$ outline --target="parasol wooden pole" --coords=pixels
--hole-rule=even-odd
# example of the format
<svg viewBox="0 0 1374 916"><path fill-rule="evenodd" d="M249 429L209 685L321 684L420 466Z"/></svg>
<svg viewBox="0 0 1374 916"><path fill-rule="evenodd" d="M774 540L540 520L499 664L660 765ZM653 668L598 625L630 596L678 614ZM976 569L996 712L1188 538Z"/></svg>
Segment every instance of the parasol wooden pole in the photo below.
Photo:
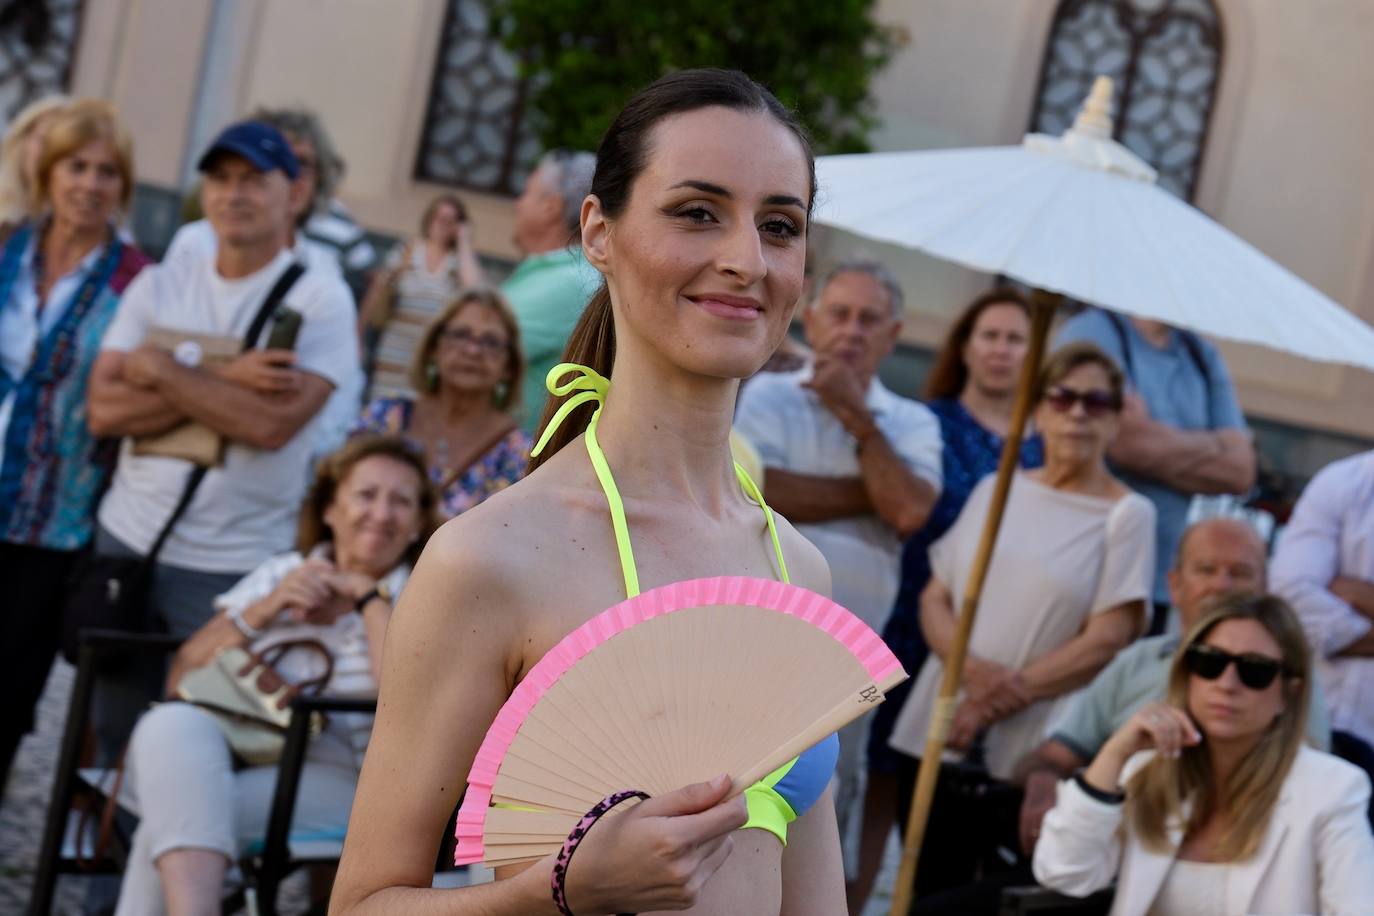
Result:
<svg viewBox="0 0 1374 916"><path fill-rule="evenodd" d="M903 851L889 916L907 916L912 902L917 864L932 803L942 755L955 710L955 701L978 604L1012 480L1018 461L1035 381L1038 376L1054 311L1062 299L1061 295L1037 289L1031 294L1031 327L1029 345L1023 365L1010 426L1000 458L995 486L978 548L963 597L954 638L948 657L944 660L943 677L919 770L910 814L905 830Z"/></svg>

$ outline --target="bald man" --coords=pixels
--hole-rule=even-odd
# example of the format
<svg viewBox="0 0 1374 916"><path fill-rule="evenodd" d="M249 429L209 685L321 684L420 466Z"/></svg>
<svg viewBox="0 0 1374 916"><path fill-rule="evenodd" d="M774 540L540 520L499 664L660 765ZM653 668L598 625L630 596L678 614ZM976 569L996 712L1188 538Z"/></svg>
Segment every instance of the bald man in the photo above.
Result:
<svg viewBox="0 0 1374 916"><path fill-rule="evenodd" d="M1021 843L1027 856L1032 852L1044 814L1055 804L1056 783L1086 766L1105 742L1144 703L1164 699L1171 660L1181 640L1175 633L1143 638L1121 652L1077 697L1050 737L1018 765L1014 778L1026 786L1021 815ZM1216 518L1199 521L1184 532L1168 580L1170 596L1185 633L1199 620L1209 598L1231 591L1262 591L1266 590L1265 545L1250 525L1237 519ZM1308 722L1309 742L1325 751L1330 745L1330 731L1325 699L1318 680L1314 680Z"/></svg>

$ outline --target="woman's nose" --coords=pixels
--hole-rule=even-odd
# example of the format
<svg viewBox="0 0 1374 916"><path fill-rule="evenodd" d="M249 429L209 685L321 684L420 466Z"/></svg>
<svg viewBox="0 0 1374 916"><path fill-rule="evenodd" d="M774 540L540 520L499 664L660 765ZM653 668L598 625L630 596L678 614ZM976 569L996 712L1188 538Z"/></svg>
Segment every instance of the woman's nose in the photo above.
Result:
<svg viewBox="0 0 1374 916"><path fill-rule="evenodd" d="M724 273L734 276L743 285L747 286L760 279L766 274L767 270L762 248L763 243L757 231L751 224L743 226L737 231L728 234L723 241L717 260L718 268Z"/></svg>
<svg viewBox="0 0 1374 916"><path fill-rule="evenodd" d="M1229 692L1239 692L1242 686L1236 664L1233 662L1228 664L1218 679L1218 684Z"/></svg>

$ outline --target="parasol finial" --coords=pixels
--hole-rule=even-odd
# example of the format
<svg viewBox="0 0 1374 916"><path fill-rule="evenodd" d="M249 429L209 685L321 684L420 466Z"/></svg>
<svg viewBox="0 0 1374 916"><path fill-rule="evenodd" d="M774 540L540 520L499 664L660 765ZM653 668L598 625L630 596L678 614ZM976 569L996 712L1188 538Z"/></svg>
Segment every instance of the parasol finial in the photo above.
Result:
<svg viewBox="0 0 1374 916"><path fill-rule="evenodd" d="M1113 81L1110 76L1098 75L1073 125L1073 131L1106 140L1111 138L1113 131L1112 107Z"/></svg>

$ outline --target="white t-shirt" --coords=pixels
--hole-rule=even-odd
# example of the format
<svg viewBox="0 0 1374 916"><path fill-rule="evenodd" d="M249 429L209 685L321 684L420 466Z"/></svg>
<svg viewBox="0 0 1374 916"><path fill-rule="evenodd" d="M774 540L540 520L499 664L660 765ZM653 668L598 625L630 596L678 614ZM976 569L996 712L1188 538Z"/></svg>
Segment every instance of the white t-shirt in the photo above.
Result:
<svg viewBox="0 0 1374 916"><path fill-rule="evenodd" d="M230 442L222 467L211 470L163 548L159 562L205 572L244 572L291 546L297 513L305 489L320 417L318 413L281 449L270 451ZM276 280L294 259L290 251L282 250L270 264L248 277L228 281L217 274L212 257L178 257L144 270L128 287L103 341L102 349L125 351L137 348L153 325L189 331L242 336ZM295 348L298 368L321 376L337 389L360 372L351 296L338 273L307 269L286 295L283 303L301 313L303 320ZM135 550L146 552L174 509L190 465L177 459L134 455L126 439L111 487L97 513L100 525Z"/></svg>
<svg viewBox="0 0 1374 916"><path fill-rule="evenodd" d="M986 577L968 648L972 655L1017 669L1069 641L1081 631L1090 616L1131 601L1149 601L1153 576L1155 507L1134 491L1118 500L1056 490L1019 471L1012 485ZM955 524L929 549L933 576L950 590L957 613L972 568L995 484L995 475L989 475L976 485ZM991 776L1007 780L1018 760L1042 741L1049 721L1062 713L1073 693L1038 702L989 728L986 738L986 763ZM941 660L932 654L926 661L895 723L890 746L913 756L922 755L943 672Z"/></svg>
<svg viewBox="0 0 1374 916"><path fill-rule="evenodd" d="M313 456L317 459L333 452L345 442L361 411L361 401L367 380L360 367L349 380L338 380L315 425L317 433ZM218 240L209 221L202 219L182 225L172 237L162 262L191 258L195 262L217 256ZM297 260L310 271L343 276L336 253L327 246L307 237L297 230L293 252ZM349 302L357 308L350 289Z"/></svg>
<svg viewBox="0 0 1374 916"><path fill-rule="evenodd" d="M756 448L765 466L813 476L858 477L861 473L854 439L814 392L802 385L813 376L811 367L788 373L759 373L742 389L734 427ZM795 528L815 544L830 565L834 600L880 631L890 612L899 587L901 542L896 531L875 513L823 522L797 524ZM895 394L873 378L864 401L885 438L910 471L940 489L942 485L942 441L938 420L925 405Z"/></svg>

